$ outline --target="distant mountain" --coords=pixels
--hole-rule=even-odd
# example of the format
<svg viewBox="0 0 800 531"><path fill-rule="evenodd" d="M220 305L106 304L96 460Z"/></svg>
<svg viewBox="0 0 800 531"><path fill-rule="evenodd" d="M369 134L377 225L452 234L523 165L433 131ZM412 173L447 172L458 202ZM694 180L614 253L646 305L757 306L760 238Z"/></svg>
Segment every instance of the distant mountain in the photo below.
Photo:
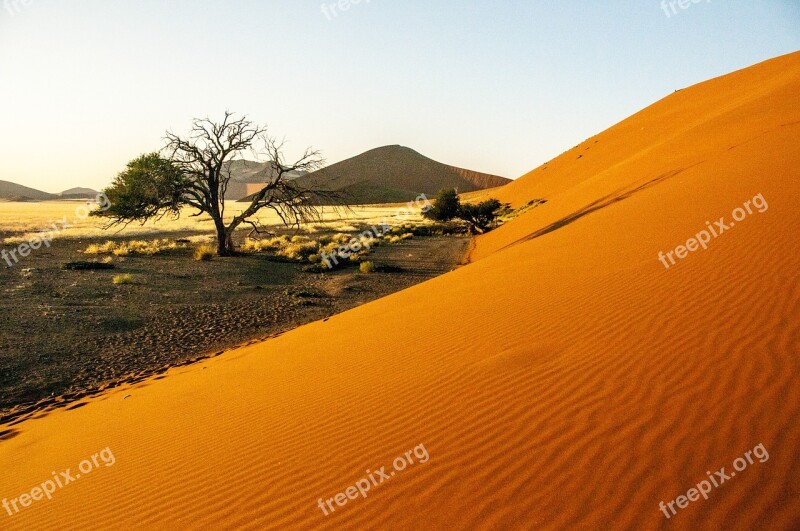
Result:
<svg viewBox="0 0 800 531"><path fill-rule="evenodd" d="M259 162L244 160L236 160L230 162L229 167L231 171L232 175L225 198L229 200L239 200L257 192L274 179L275 175L275 171L271 162ZM287 179L294 179L307 174L304 172L296 172L288 175Z"/></svg>
<svg viewBox="0 0 800 531"><path fill-rule="evenodd" d="M59 194L59 197L63 199L96 199L99 192L90 188L76 187L64 191Z"/></svg>
<svg viewBox="0 0 800 531"><path fill-rule="evenodd" d="M394 145L377 148L300 178L297 183L310 189L319 188L341 192L347 204L366 204L403 202L411 200L423 193L431 197L444 188L454 188L461 193L505 185L513 181L506 178L447 165L432 160L407 147Z"/></svg>
<svg viewBox="0 0 800 531"><path fill-rule="evenodd" d="M48 193L7 181L0 180L0 198L9 201L37 201L57 199L56 195Z"/></svg>

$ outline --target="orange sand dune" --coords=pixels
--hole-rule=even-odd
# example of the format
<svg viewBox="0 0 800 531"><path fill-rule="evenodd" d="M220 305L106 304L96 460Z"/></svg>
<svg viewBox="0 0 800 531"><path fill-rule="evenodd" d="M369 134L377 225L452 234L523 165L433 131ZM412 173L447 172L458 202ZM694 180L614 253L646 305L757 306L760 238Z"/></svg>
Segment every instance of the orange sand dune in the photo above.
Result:
<svg viewBox="0 0 800 531"><path fill-rule="evenodd" d="M164 379L112 392L77 409L60 411L12 427L20 433L0 444L0 497L13 498L107 447L115 459L10 517L0 512L0 529L165 528L392 529L796 529L800 524L800 288L796 279L800 265L800 54L789 55L674 94L498 192L502 199L520 204L541 196L549 201L476 242L470 265L424 284L274 339L171 373ZM671 250L747 201L753 213L666 270L657 255ZM393 460L421 444L428 455L358 498L336 507L335 496ZM724 467L730 479L681 510L674 500ZM733 476L733 462L746 454L754 462ZM335 512L325 517L317 499L334 499ZM658 505L670 501L677 512L668 521Z"/></svg>

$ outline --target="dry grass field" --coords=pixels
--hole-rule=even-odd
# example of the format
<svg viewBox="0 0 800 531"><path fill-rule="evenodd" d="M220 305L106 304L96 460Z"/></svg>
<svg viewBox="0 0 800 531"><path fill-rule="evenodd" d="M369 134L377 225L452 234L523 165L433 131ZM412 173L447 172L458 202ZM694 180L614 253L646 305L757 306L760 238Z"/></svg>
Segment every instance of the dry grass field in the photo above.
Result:
<svg viewBox="0 0 800 531"><path fill-rule="evenodd" d="M180 233L213 233L213 223L207 215L192 217L193 212L187 208L178 219L166 218L144 224L133 224L121 229L104 230L105 219L84 216L86 203L79 201L47 201L43 202L2 202L0 209L0 243L14 244L26 241L41 231L51 231L54 224L60 228L56 237L77 239L84 238L102 238L112 235L122 237L142 237ZM399 210L406 208L405 204L391 205L357 206L344 208L322 207L322 222L308 224L302 228L303 232L334 230L344 231L354 224L370 225L388 219L391 224L403 218L409 221L418 221L422 218L417 207L406 217ZM280 219L272 211L264 210L257 217L259 223L268 229L278 229L281 225ZM226 202L226 219L230 219L242 209L242 203ZM242 231L248 232L250 227L242 227Z"/></svg>

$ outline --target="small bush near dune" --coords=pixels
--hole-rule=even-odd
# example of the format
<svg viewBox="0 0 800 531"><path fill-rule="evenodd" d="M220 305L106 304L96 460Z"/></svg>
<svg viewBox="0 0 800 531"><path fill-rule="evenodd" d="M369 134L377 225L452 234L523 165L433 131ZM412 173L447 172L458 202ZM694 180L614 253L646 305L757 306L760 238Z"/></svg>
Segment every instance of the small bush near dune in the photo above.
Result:
<svg viewBox="0 0 800 531"><path fill-rule="evenodd" d="M209 261L213 259L216 254L216 250L212 246L208 245L201 245L195 249L194 253L194 257L195 261Z"/></svg>
<svg viewBox="0 0 800 531"><path fill-rule="evenodd" d="M369 261L365 261L360 264L359 268L361 273L367 274L371 273L375 271L375 266L373 262Z"/></svg>
<svg viewBox="0 0 800 531"><path fill-rule="evenodd" d="M455 235L469 234L469 228L467 223L460 221L453 221L455 222L437 223L430 223L418 225L411 231L415 236Z"/></svg>
<svg viewBox="0 0 800 531"><path fill-rule="evenodd" d="M117 275L113 277L113 282L115 285L119 285L134 284L135 282L133 275L129 274L120 274L122 275Z"/></svg>

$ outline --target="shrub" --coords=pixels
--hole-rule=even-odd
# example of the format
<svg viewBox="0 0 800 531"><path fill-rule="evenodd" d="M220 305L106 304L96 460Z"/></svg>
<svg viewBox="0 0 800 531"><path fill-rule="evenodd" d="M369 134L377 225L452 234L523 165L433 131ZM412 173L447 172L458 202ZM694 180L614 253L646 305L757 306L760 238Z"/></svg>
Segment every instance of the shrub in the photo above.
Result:
<svg viewBox="0 0 800 531"><path fill-rule="evenodd" d="M434 200L432 205L428 210L423 213L423 217L436 221L447 221L457 216L460 208L460 200L455 189L442 189Z"/></svg>
<svg viewBox="0 0 800 531"><path fill-rule="evenodd" d="M311 256L318 253L318 244L315 242L302 242L300 243L292 243L280 249L276 254L283 257L298 261L306 261Z"/></svg>
<svg viewBox="0 0 800 531"><path fill-rule="evenodd" d="M369 261L361 262L361 263L359 267L361 273L367 274L371 273L375 271L375 266L373 262Z"/></svg>
<svg viewBox="0 0 800 531"><path fill-rule="evenodd" d="M84 254L93 255L101 254L101 247L97 244L91 244L84 252Z"/></svg>
<svg viewBox="0 0 800 531"><path fill-rule="evenodd" d="M136 254L150 256L160 253L164 251L178 248L178 243L169 241L168 239L158 240L158 239L150 241L137 240L117 243L112 241L108 241L103 244L91 244L83 253L88 255L111 254L118 256L127 256L132 254Z"/></svg>
<svg viewBox="0 0 800 531"><path fill-rule="evenodd" d="M492 199L476 204L461 204L460 200L455 189L445 189L440 192L429 210L424 213L424 217L434 221L444 222L457 218L468 222L473 233L484 233L498 217L498 212L504 206L496 199Z"/></svg>
<svg viewBox="0 0 800 531"><path fill-rule="evenodd" d="M116 247L116 243L112 241L108 241L103 244L91 244L84 252L84 254L94 255L103 254L108 254L112 252Z"/></svg>
<svg viewBox="0 0 800 531"><path fill-rule="evenodd" d="M119 285L134 284L135 282L134 276L130 274L120 274L122 275L117 275L113 277L113 282L115 285Z"/></svg>
<svg viewBox="0 0 800 531"><path fill-rule="evenodd" d="M498 199L491 199L477 204L465 204L460 206L458 217L468 222L472 226L474 231L481 233L486 231L489 227L497 218L497 212L501 209L502 205Z"/></svg>
<svg viewBox="0 0 800 531"><path fill-rule="evenodd" d="M258 252L260 249L260 241L247 238L244 242L243 247L242 245L242 250L246 252Z"/></svg>
<svg viewBox="0 0 800 531"><path fill-rule="evenodd" d="M213 259L216 254L216 250L212 246L208 245L200 245L195 249L194 253L194 257L195 261L209 261Z"/></svg>
<svg viewBox="0 0 800 531"><path fill-rule="evenodd" d="M259 252L267 250L279 250L290 245L290 239L285 235L281 235L273 238L257 240L251 239L249 238L245 240L244 250L248 252Z"/></svg>
<svg viewBox="0 0 800 531"><path fill-rule="evenodd" d="M349 234L345 233L338 233L333 236L331 241L334 243L339 244L339 245L348 243L352 237Z"/></svg>
<svg viewBox="0 0 800 531"><path fill-rule="evenodd" d="M415 226L411 232L416 236L429 236L440 235L463 234L469 231L467 224L457 221L452 221L446 222L429 223Z"/></svg>

